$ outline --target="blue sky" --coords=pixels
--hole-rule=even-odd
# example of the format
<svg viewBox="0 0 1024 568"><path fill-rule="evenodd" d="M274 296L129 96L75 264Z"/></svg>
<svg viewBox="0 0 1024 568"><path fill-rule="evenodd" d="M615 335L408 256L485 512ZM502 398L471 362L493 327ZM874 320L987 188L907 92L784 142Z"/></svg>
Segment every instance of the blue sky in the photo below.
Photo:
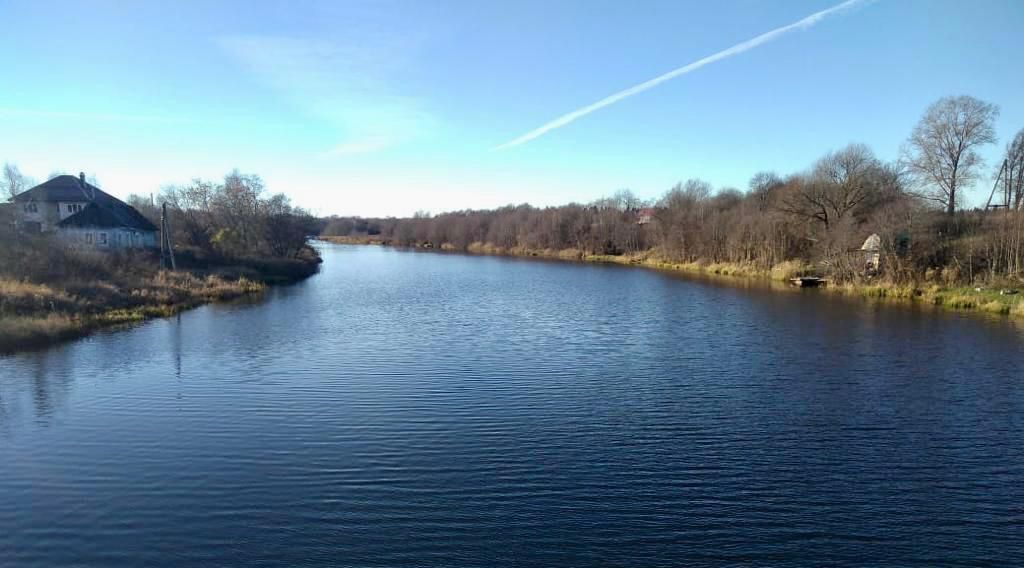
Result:
<svg viewBox="0 0 1024 568"><path fill-rule="evenodd" d="M114 195L147 194L194 177L218 178L233 168L262 175L270 190L288 193L296 203L322 214L397 215L528 202L539 205L591 200L627 187L642 197L656 197L678 180L701 176L719 187L741 187L757 171L799 172L827 151L854 142L868 143L882 159L892 159L928 104L945 95L968 94L1000 105L999 144L986 152L990 165L1024 121L1024 75L1019 71L1020 30L1024 29L1024 3L1014 0L961 1L881 0L866 2L816 24L661 84L523 144L495 151L500 146L566 113L751 38L839 3L822 1L530 1L220 2L0 1L0 161L16 162L26 174L42 179L55 170L92 173ZM989 191L980 186L970 195L983 202Z"/></svg>

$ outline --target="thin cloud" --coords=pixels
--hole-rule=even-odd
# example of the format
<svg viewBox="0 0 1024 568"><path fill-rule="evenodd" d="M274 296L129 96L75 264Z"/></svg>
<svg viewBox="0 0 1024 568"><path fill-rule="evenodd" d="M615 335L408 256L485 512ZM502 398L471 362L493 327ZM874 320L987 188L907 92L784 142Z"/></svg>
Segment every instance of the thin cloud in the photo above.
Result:
<svg viewBox="0 0 1024 568"><path fill-rule="evenodd" d="M46 110L0 107L0 117L15 117L57 119L74 119L100 121L139 122L177 123L196 122L192 119L172 116L125 114L115 113L94 113Z"/></svg>
<svg viewBox="0 0 1024 568"><path fill-rule="evenodd" d="M561 116L523 135L496 147L496 150L505 149L523 144L596 111L625 99L653 88L667 81L689 73L710 64L747 51L774 40L793 31L808 29L830 16L837 15L859 4L867 3L874 0L848 0L830 8L812 14L796 22L772 30L652 79L619 92L586 106Z"/></svg>
<svg viewBox="0 0 1024 568"><path fill-rule="evenodd" d="M263 81L285 96L296 107L334 127L343 138L338 145L320 154L324 157L377 152L408 142L430 128L434 120L416 99L397 93L395 87L411 48L399 42L388 43L383 37L356 45L313 39L266 36L230 36L217 39L219 45Z"/></svg>
<svg viewBox="0 0 1024 568"><path fill-rule="evenodd" d="M356 140L340 144L329 150L323 153L323 157L331 157L371 153L386 149L393 143L388 138L380 137L372 137L370 138Z"/></svg>

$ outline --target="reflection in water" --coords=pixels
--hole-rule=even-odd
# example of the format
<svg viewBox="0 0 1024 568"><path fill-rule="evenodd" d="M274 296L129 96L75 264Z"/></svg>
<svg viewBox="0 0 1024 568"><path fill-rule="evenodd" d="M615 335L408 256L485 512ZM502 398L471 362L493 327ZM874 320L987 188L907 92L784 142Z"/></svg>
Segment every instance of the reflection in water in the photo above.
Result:
<svg viewBox="0 0 1024 568"><path fill-rule="evenodd" d="M175 366L175 375L180 381L182 372L182 343L181 339L182 329L182 318L180 313L176 315L174 324L171 328L172 335L172 339L171 343L174 356Z"/></svg>
<svg viewBox="0 0 1024 568"><path fill-rule="evenodd" d="M782 293L748 283L726 286L647 270L393 251L382 248L326 246L323 272L298 286L274 289L261 301L211 306L40 352L0 358L0 557L9 565L160 566L246 564L305 565L721 565L1010 564L1023 553L1019 505L1024 499L1024 435L1019 427L1023 399L1020 327L1009 321L876 305L790 290Z"/></svg>

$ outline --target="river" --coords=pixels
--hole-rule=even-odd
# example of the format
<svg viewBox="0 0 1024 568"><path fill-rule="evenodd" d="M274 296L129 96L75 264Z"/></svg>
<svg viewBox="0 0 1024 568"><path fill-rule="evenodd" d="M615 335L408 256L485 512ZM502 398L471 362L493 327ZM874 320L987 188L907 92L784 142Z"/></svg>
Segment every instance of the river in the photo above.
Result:
<svg viewBox="0 0 1024 568"><path fill-rule="evenodd" d="M1013 565L1024 556L1024 328L1010 320L844 300L814 291L782 293L753 285L724 285L642 269L323 244L323 272L298 285L273 289L260 301L211 306L40 351L0 358L0 566L430 566Z"/></svg>

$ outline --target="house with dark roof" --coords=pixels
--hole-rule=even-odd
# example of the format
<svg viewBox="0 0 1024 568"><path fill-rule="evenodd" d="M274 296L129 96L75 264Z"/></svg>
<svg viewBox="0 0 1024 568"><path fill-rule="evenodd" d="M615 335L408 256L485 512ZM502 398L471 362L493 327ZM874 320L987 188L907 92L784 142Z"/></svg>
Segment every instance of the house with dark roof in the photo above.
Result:
<svg viewBox="0 0 1024 568"><path fill-rule="evenodd" d="M156 226L134 208L85 181L84 173L78 176L60 175L13 197L17 227L21 230L30 232L55 233L71 244L85 247L103 249L145 248L157 246Z"/></svg>

